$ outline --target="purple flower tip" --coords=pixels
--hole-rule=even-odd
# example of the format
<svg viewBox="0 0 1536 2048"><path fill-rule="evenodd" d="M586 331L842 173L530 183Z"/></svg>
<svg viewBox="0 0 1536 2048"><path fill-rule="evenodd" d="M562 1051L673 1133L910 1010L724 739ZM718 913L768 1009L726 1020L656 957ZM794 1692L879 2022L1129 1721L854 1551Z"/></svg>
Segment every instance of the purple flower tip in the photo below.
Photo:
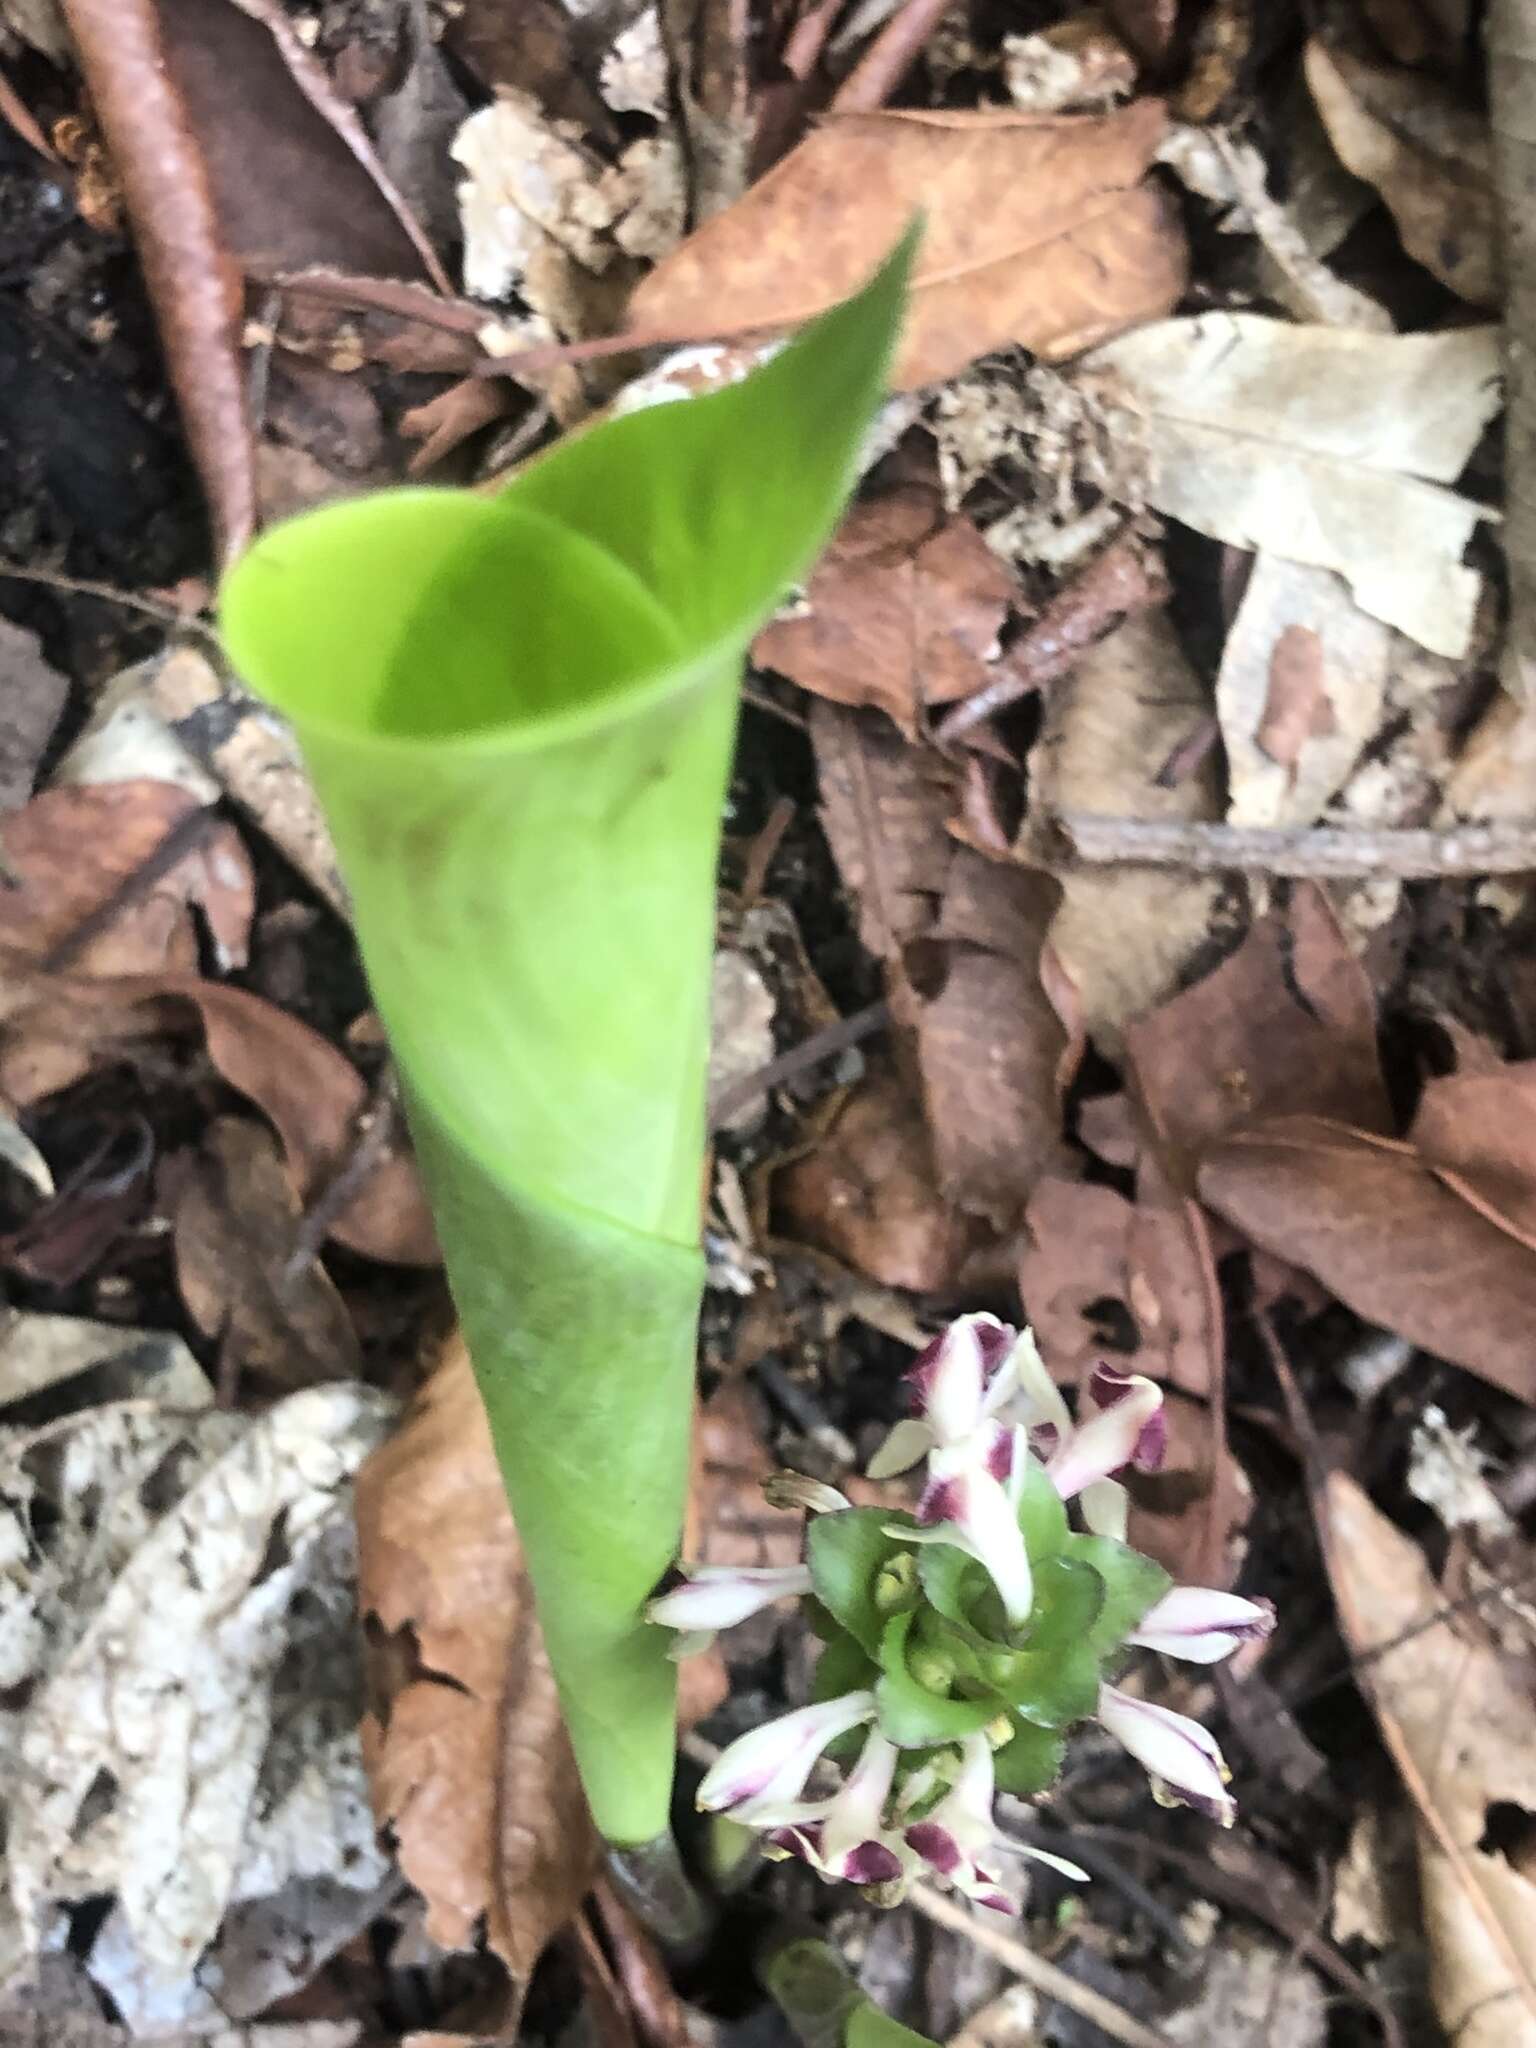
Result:
<svg viewBox="0 0 1536 2048"><path fill-rule="evenodd" d="M942 1825L929 1821L913 1823L904 1831L904 1839L909 1847L942 1876L950 1876L960 1867L964 1859L960 1847L953 1834Z"/></svg>
<svg viewBox="0 0 1536 2048"><path fill-rule="evenodd" d="M866 1841L849 1853L844 1866L844 1876L848 1881L858 1885L880 1885L899 1879L903 1874L902 1864L893 1851L880 1841Z"/></svg>

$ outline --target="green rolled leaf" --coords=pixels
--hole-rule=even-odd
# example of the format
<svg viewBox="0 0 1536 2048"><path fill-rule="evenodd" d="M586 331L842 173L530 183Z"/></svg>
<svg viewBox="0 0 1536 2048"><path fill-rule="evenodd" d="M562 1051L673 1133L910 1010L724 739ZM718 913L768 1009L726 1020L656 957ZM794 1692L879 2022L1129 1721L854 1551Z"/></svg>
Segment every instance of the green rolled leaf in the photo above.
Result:
<svg viewBox="0 0 1536 2048"><path fill-rule="evenodd" d="M221 626L236 669L293 722L334 833L372 988L401 1073L420 1160L530 1570L577 1755L599 1827L615 1843L638 1844L665 1829L673 1758L675 1671L640 1607L674 1552L682 1519L701 1263L697 1246L715 861L743 653L753 631L812 559L836 519L882 390L910 257L911 236L875 279L735 388L605 422L534 463L498 496L407 489L322 509L272 531L232 571L221 596Z"/></svg>
<svg viewBox="0 0 1536 2048"><path fill-rule="evenodd" d="M914 1615L910 1612L893 1617L886 1625L880 1652L881 1676L876 1687L879 1729L893 1742L903 1747L922 1747L952 1741L983 1728L1002 1710L998 1700L942 1697L921 1683L911 1670L909 1662Z"/></svg>
<svg viewBox="0 0 1536 2048"><path fill-rule="evenodd" d="M994 1754L995 1783L998 1790L1020 1797L1031 1797L1051 1786L1059 1776L1065 1752L1065 1737L1057 1732L1033 1725L1017 1723L1013 1737Z"/></svg>
<svg viewBox="0 0 1536 2048"><path fill-rule="evenodd" d="M1110 1537L1074 1533L1068 1538L1064 1555L1070 1561L1092 1568L1103 1586L1103 1601L1087 1633L1087 1643L1097 1657L1103 1658L1117 1649L1172 1584L1170 1575L1149 1557Z"/></svg>
<svg viewBox="0 0 1536 2048"><path fill-rule="evenodd" d="M816 1599L871 1657L877 1656L889 1611L883 1608L877 1595L881 1569L892 1559L910 1554L885 1531L897 1519L888 1509L854 1508L814 1517L807 1528L806 1555Z"/></svg>

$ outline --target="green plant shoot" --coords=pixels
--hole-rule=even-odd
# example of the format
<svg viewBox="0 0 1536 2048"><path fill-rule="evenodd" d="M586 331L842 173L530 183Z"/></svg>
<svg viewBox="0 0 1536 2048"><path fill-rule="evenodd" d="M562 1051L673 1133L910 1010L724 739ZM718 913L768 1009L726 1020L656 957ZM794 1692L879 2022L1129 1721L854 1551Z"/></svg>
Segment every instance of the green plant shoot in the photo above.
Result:
<svg viewBox="0 0 1536 2048"><path fill-rule="evenodd" d="M612 419L554 448L495 497L448 490L394 490L304 515L263 537L225 580L221 629L237 671L293 722L337 843L364 961L404 1085L409 1117L592 1811L608 1840L637 1846L666 1830L674 1748L675 1668L640 1609L676 1550L684 1504L702 1262L698 1246L716 855L742 662L752 633L814 557L837 518L882 393L913 241L911 234L870 284L730 389Z"/></svg>

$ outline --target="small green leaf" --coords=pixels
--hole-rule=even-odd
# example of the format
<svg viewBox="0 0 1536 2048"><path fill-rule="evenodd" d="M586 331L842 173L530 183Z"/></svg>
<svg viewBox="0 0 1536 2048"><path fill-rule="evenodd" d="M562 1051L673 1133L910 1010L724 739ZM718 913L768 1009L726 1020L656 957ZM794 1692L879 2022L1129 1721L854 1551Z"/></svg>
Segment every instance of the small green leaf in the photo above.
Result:
<svg viewBox="0 0 1536 2048"><path fill-rule="evenodd" d="M901 1550L900 1544L885 1532L893 1518L889 1511L876 1508L855 1508L815 1516L809 1521L806 1554L817 1599L872 1657L878 1656L886 1619L876 1602L876 1582L886 1561Z"/></svg>
<svg viewBox="0 0 1536 2048"><path fill-rule="evenodd" d="M1070 1534L1066 1508L1044 1468L1034 1457L1027 1459L1018 1506L1018 1519L1030 1558L1034 1561L1057 1554Z"/></svg>
<svg viewBox="0 0 1536 2048"><path fill-rule="evenodd" d="M873 1687L879 1674L878 1667L851 1635L839 1630L825 1645L817 1661L811 1684L811 1698L818 1703L842 1696L848 1692Z"/></svg>
<svg viewBox="0 0 1536 2048"><path fill-rule="evenodd" d="M1055 1556L1042 1560L1035 1570L1035 1600L1021 1647L1031 1650L1050 1651L1090 1639L1105 1604L1105 1587L1102 1578L1087 1562L1074 1558Z"/></svg>
<svg viewBox="0 0 1536 2048"><path fill-rule="evenodd" d="M917 1554L921 1585L930 1605L946 1619L979 1640L970 1612L976 1594L984 1584L991 1585L984 1568L967 1553L950 1544L935 1543L922 1546Z"/></svg>
<svg viewBox="0 0 1536 2048"><path fill-rule="evenodd" d="M1019 1723L1011 1740L994 1754L994 1771L997 1790L1021 1797L1031 1797L1051 1786L1059 1775L1065 1751L1065 1740L1060 1734L1026 1723Z"/></svg>
<svg viewBox="0 0 1536 2048"><path fill-rule="evenodd" d="M1100 1684L1100 1660L1085 1641L1048 1652L1018 1652L1013 1676L1001 1689L1016 1713L1031 1723L1048 1728L1063 1728L1092 1715L1097 1707Z"/></svg>
<svg viewBox="0 0 1536 2048"><path fill-rule="evenodd" d="M1090 1648L1101 1659L1118 1647L1172 1584L1170 1575L1148 1557L1109 1537L1075 1534L1068 1539L1067 1556L1092 1567L1104 1586L1104 1603L1088 1637Z"/></svg>
<svg viewBox="0 0 1536 2048"><path fill-rule="evenodd" d="M893 1617L886 1625L880 1656L882 1675L876 1687L879 1728L890 1740L903 1747L922 1747L956 1739L985 1727L1000 1711L997 1700L942 1698L927 1690L912 1676L907 1663L908 1638L914 1618L910 1613Z"/></svg>

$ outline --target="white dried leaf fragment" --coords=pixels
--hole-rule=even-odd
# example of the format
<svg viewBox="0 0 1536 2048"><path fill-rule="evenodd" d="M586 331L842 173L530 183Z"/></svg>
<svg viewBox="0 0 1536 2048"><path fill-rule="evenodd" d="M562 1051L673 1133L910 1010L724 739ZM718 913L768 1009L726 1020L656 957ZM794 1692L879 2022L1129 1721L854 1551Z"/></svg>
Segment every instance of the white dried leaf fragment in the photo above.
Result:
<svg viewBox="0 0 1536 2048"><path fill-rule="evenodd" d="M1409 336L1289 324L1251 314L1221 313L1159 322L1119 338L1085 357L1079 375L1112 373L1127 409L1136 417L1149 461L1148 498L1157 509L1214 538L1339 572L1363 609L1442 655L1459 656L1468 648L1481 579L1461 558L1484 507L1444 487L1458 476L1500 402L1498 329L1488 326Z"/></svg>
<svg viewBox="0 0 1536 2048"><path fill-rule="evenodd" d="M289 1606L320 1541L347 1507L351 1477L385 1429L390 1404L360 1385L333 1385L294 1394L253 1423L215 1416L238 1431L134 1547L78 1638L54 1662L23 1715L11 1802L7 1880L23 1935L39 1939L54 1901L114 1893L149 1982L184 1980L216 1933L231 1895L273 1720L272 1681L289 1643Z"/></svg>

